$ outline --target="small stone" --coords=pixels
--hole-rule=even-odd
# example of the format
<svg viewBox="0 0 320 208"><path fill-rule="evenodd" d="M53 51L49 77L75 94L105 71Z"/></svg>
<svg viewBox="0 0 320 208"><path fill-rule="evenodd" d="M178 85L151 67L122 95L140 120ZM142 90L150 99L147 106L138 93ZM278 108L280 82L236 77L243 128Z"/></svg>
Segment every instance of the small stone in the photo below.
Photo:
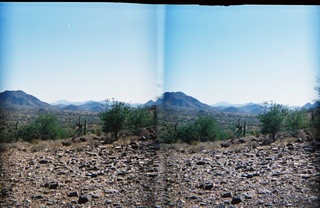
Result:
<svg viewBox="0 0 320 208"><path fill-rule="evenodd" d="M258 194L267 194L271 192L268 190L258 190Z"/></svg>
<svg viewBox="0 0 320 208"><path fill-rule="evenodd" d="M241 202L242 202L242 200L240 196L234 196L232 199L231 204L237 204Z"/></svg>
<svg viewBox="0 0 320 208"><path fill-rule="evenodd" d="M78 192L76 191L72 192L71 191L68 195L69 197L78 196Z"/></svg>
<svg viewBox="0 0 320 208"><path fill-rule="evenodd" d="M190 196L189 199L197 199L198 197L194 195L192 196Z"/></svg>
<svg viewBox="0 0 320 208"><path fill-rule="evenodd" d="M91 177L94 178L98 176L98 174L94 172L95 173L91 173Z"/></svg>
<svg viewBox="0 0 320 208"><path fill-rule="evenodd" d="M205 165L205 162L203 161L199 161L195 164L200 165Z"/></svg>
<svg viewBox="0 0 320 208"><path fill-rule="evenodd" d="M245 177L249 178L253 178L253 174L247 174L247 176Z"/></svg>
<svg viewBox="0 0 320 208"><path fill-rule="evenodd" d="M231 192L226 192L222 193L222 195L223 198L229 197L233 197L232 196Z"/></svg>
<svg viewBox="0 0 320 208"><path fill-rule="evenodd" d="M89 201L90 201L89 195L85 194L86 195L81 195L79 198L78 203L83 204L81 203L85 203Z"/></svg>
<svg viewBox="0 0 320 208"><path fill-rule="evenodd" d="M260 176L260 173L259 172L255 172L254 174L253 172L253 176Z"/></svg>
<svg viewBox="0 0 320 208"><path fill-rule="evenodd" d="M275 172L271 174L273 175L271 176L280 176L282 174L279 172Z"/></svg>
<svg viewBox="0 0 320 208"><path fill-rule="evenodd" d="M115 189L106 189L104 190L106 194L112 194L120 192L119 191Z"/></svg>
<svg viewBox="0 0 320 208"><path fill-rule="evenodd" d="M306 175L302 175L300 176L304 179L309 179L310 177L310 175L304 174Z"/></svg>
<svg viewBox="0 0 320 208"><path fill-rule="evenodd" d="M205 183L203 187L205 191L206 190L211 190L213 187L213 183L207 182L209 183Z"/></svg>
<svg viewBox="0 0 320 208"><path fill-rule="evenodd" d="M41 195L35 195L37 196L32 196L33 199L40 199L45 198Z"/></svg>
<svg viewBox="0 0 320 208"><path fill-rule="evenodd" d="M47 183L43 186L48 188L51 189L55 189L60 185L56 182L51 182Z"/></svg>
<svg viewBox="0 0 320 208"><path fill-rule="evenodd" d="M107 204L111 204L113 202L110 200L108 200L104 203Z"/></svg>
<svg viewBox="0 0 320 208"><path fill-rule="evenodd" d="M45 164L49 163L49 161L45 159L43 159L38 162L41 164Z"/></svg>
<svg viewBox="0 0 320 208"><path fill-rule="evenodd" d="M159 175L156 173L148 173L147 175L152 178L156 177L157 176Z"/></svg>

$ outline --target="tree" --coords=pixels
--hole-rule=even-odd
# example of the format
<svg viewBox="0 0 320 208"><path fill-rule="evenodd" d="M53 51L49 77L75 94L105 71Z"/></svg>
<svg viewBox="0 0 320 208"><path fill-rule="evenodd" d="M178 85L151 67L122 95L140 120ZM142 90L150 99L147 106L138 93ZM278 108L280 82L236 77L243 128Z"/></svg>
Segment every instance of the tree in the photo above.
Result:
<svg viewBox="0 0 320 208"><path fill-rule="evenodd" d="M131 109L130 105L124 102L113 100L112 104L110 106L107 102L105 111L99 114L99 116L103 123L102 126L102 131L106 133L107 133L111 132L116 139L118 138L118 134L120 130L122 130L126 127L128 116L131 110Z"/></svg>
<svg viewBox="0 0 320 208"><path fill-rule="evenodd" d="M265 102L264 111L262 114L258 115L258 118L261 123L261 133L264 134L269 134L271 138L275 141L276 137L276 134L280 131L285 127L285 120L288 113L288 109L285 105L278 104L271 102L272 103Z"/></svg>
<svg viewBox="0 0 320 208"><path fill-rule="evenodd" d="M153 123L153 119L149 111L146 107L139 106L136 108L132 108L129 113L127 123L128 121L128 126L134 133L138 133L139 129L144 127L151 126Z"/></svg>
<svg viewBox="0 0 320 208"><path fill-rule="evenodd" d="M289 111L286 120L286 126L287 130L294 132L294 131L305 128L309 126L309 123L307 115L307 111L304 109L297 109Z"/></svg>

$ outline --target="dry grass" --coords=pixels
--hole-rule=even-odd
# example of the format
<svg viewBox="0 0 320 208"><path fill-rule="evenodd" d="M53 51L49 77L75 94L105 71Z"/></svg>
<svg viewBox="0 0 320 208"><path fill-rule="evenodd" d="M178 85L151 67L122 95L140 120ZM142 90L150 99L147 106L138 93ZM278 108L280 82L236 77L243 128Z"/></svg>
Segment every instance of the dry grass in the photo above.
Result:
<svg viewBox="0 0 320 208"><path fill-rule="evenodd" d="M26 151L30 148L31 144L27 142L22 142L18 141L20 142L10 143L1 143L0 146L0 152L5 152L15 149L19 151Z"/></svg>
<svg viewBox="0 0 320 208"><path fill-rule="evenodd" d="M168 144L161 144L161 149L166 150L172 149L178 152L186 153L188 154L199 153L205 151L225 151L237 153L248 152L256 148L261 145L261 141L263 141L263 138L257 138L250 136L248 137L236 139L232 142L229 140L209 142L195 142L191 144L182 143ZM287 144L296 142L297 138L292 137L289 137L285 138L278 139L273 143L269 145L262 145L267 147L268 146L272 147L276 146L281 147L285 147ZM226 147L221 146L225 143L230 143L230 146Z"/></svg>

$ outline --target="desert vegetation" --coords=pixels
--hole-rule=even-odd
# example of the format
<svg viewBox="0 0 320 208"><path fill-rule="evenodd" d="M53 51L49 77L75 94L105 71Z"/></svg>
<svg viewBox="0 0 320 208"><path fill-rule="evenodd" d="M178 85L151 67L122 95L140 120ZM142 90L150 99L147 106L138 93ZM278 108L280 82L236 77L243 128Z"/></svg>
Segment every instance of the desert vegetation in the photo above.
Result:
<svg viewBox="0 0 320 208"><path fill-rule="evenodd" d="M128 103L122 102L115 100L114 99L111 105L106 104L106 110L98 115L102 122L102 131L106 133L112 133L113 137L117 139L120 131L126 129L131 131L135 134L138 134L141 128L147 127L152 125L154 119L150 113L147 107L138 106L137 108L132 108Z"/></svg>
<svg viewBox="0 0 320 208"><path fill-rule="evenodd" d="M161 100L166 104L155 106L143 106L133 107L128 103L115 100L111 102L106 99L105 110L99 113L90 111L74 111L49 108L11 107L1 108L0 115L0 143L7 143L21 141L46 140L79 137L86 135L106 136L107 139L117 140L123 131L138 136L142 136L144 131L148 131L154 134L153 138L158 138L161 143L185 143L190 144L200 142L210 142L251 136L256 137L267 136L274 142L279 137L285 133L295 136L297 131L305 129L313 133L315 138L319 138L320 118L319 108L314 108L310 110L306 110L298 108L293 110L287 106L271 102L265 102L260 114L233 112L221 112L210 109L206 105L202 104L203 108L187 108L189 100L193 100L198 105L198 101L179 92L179 106L183 104L184 107L180 107L174 106L175 99L171 98ZM320 87L315 88L320 97ZM184 95L186 100L181 100ZM172 92L169 96L175 96Z"/></svg>
<svg viewBox="0 0 320 208"><path fill-rule="evenodd" d="M320 119L319 108L309 110L297 109L291 110L286 106L275 103L265 103L261 114L218 112L205 109L167 108L160 106L145 106L132 107L127 103L115 100L106 103L104 112L73 111L50 109L20 108L11 108L1 109L0 154L1 160L0 207L40 207L44 205L62 207L104 207L108 206L119 207L149 207L159 205L166 207L224 207L239 204L245 207L312 207L320 202L319 191L319 123Z"/></svg>
<svg viewBox="0 0 320 208"><path fill-rule="evenodd" d="M314 109L312 113L312 119L306 110L300 109L291 110L286 106L274 103L265 103L263 113L259 114L237 113L218 112L207 110L173 109L168 109L159 107L154 109L147 107L139 106L135 108L124 102L113 100L113 102L106 102L105 111L99 113L80 111L47 110L23 109L3 109L1 112L1 122L0 141L6 143L10 142L40 140L67 138L89 134L95 135L110 134L114 139L118 139L120 131L128 131L135 135L141 135L141 130L147 128L156 133L161 142L166 143L174 143L178 142L187 143L223 140L242 137L243 136L253 136L258 137L264 135L269 135L271 139L276 140L278 134L282 132L287 132L293 136L298 129L314 129L316 132L319 128L319 109ZM84 132L82 128L86 128Z"/></svg>

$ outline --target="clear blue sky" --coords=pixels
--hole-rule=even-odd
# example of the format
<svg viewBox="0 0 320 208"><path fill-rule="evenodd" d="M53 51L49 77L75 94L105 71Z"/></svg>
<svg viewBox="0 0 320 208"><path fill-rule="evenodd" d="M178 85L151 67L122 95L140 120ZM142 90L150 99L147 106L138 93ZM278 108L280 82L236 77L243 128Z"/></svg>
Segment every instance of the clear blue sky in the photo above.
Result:
<svg viewBox="0 0 320 208"><path fill-rule="evenodd" d="M315 89L316 79L320 74L320 6L236 6L222 7L218 6L125 4L119 3L0 3L0 53L1 79L0 90L23 90L49 103L64 99L71 101L100 100L115 98L122 101L143 103L158 96L165 91L182 91L208 104L212 104L222 101L233 103L260 102L272 100L280 104L302 105L317 98Z"/></svg>

